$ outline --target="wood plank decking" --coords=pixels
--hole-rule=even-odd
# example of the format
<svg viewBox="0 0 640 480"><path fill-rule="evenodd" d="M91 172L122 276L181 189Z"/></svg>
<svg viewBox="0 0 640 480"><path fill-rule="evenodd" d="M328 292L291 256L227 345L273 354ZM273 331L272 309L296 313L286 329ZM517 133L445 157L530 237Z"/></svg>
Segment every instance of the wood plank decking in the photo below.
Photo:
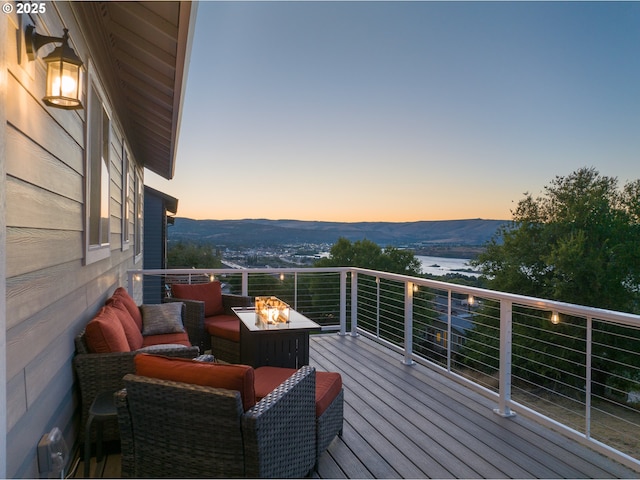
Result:
<svg viewBox="0 0 640 480"><path fill-rule="evenodd" d="M336 438L320 460L316 478L640 478L640 474L522 416L503 418L493 413L494 402L422 365L405 366L400 355L366 338L327 334L312 336L310 356L311 364L319 370L339 371L343 377L345 391L344 432L342 438ZM119 476L118 455L109 455L102 476ZM81 464L77 470L80 476L83 470Z"/></svg>
<svg viewBox="0 0 640 480"><path fill-rule="evenodd" d="M345 388L345 422L343 438L335 440L320 462L319 476L325 478L623 478L639 478L639 474L571 440L521 416L503 418L493 413L496 403L424 366L418 365L408 366L401 364L402 357L381 345L363 338L343 337L322 335L315 337L311 345L311 362L320 370L332 370L341 372Z"/></svg>

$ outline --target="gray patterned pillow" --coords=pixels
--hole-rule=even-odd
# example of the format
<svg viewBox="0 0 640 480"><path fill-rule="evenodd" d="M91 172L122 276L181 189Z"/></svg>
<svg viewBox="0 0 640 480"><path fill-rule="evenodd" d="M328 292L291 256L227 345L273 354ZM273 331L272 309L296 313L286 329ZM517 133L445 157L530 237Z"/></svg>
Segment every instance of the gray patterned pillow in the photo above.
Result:
<svg viewBox="0 0 640 480"><path fill-rule="evenodd" d="M184 328L182 322L182 311L183 303L177 302L171 302L165 304L145 305L141 305L142 319L143 326L142 331L142 336L172 333L177 333L184 332Z"/></svg>

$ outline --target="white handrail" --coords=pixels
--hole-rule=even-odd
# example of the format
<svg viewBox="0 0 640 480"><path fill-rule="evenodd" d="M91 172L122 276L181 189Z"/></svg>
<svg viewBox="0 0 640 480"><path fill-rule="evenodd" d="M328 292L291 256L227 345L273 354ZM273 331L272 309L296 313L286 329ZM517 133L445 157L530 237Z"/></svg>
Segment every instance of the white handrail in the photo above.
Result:
<svg viewBox="0 0 640 480"><path fill-rule="evenodd" d="M465 383L487 395L494 396L497 402L496 413L506 417L513 416L512 383L513 311L515 306L546 312L556 312L586 320L584 339L585 349L585 364L584 412L585 432L581 433L523 405L517 404L520 413L541 418L544 423L556 429L559 425L573 437L584 440L597 450L612 454L623 463L637 469L640 465L639 460L602 443L592 437L592 348L593 320L640 330L640 316L633 314L508 293L404 275L352 267L328 267L324 268L190 269L128 270L128 287L132 296L137 282L142 281L145 275L185 275L192 279L199 275L241 275L241 295L249 294L249 276L257 274L294 274L294 305L298 305L298 281L303 274L326 273L339 274L339 290L338 327L340 335L355 335L362 334L375 339L401 353L405 364L410 365L417 360ZM454 294L471 296L496 302L500 307L498 388L495 392L475 382L461 376L453 370L452 359L454 354L453 341ZM442 366L414 353L415 290L425 289L437 292L446 292L446 342L444 350L446 357ZM404 319L396 329L401 338L390 342L388 334L385 339L381 327L389 310L397 307L388 303L389 299L381 289L381 280L386 280L404 288L404 303L393 314ZM375 328L371 333L362 327L361 315L365 318L367 312L359 312L358 306L361 288L365 288L368 276L376 281L375 289L367 299L375 299L376 305L371 307ZM640 369L636 368L635 373L640 376ZM351 324L348 329L348 318Z"/></svg>

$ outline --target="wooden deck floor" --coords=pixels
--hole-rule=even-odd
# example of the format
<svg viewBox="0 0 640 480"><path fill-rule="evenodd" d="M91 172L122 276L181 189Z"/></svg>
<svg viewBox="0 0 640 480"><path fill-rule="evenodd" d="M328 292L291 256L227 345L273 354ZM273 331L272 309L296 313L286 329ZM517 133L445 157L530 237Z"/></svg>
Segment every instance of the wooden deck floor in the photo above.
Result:
<svg viewBox="0 0 640 480"><path fill-rule="evenodd" d="M639 474L571 440L521 416L503 418L493 413L494 402L422 365L404 366L401 356L368 339L322 335L315 338L311 345L312 364L320 370L335 370L342 374L345 387L345 421L343 438L334 441L320 462L319 476L325 478L639 478Z"/></svg>
<svg viewBox="0 0 640 480"><path fill-rule="evenodd" d="M319 461L318 478L640 478L640 474L522 416L503 418L493 413L494 402L422 365L403 366L401 356L368 339L328 334L311 337L311 364L319 370L340 371L345 389L344 432L342 438L336 438ZM119 477L119 457L113 453L98 471L105 477ZM83 471L81 463L76 476L81 476Z"/></svg>

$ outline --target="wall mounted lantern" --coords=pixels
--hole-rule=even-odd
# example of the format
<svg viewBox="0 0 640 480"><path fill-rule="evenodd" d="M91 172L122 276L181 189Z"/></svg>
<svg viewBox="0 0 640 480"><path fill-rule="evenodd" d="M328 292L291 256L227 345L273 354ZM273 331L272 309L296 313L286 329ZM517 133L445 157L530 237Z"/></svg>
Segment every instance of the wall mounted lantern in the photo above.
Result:
<svg viewBox="0 0 640 480"><path fill-rule="evenodd" d="M43 59L47 66L47 75L46 94L42 101L49 106L69 110L82 109L81 96L82 87L80 75L83 63L68 43L68 30L64 28L64 33L62 37L43 36L35 32L35 26L28 25L25 32L26 49L29 60L34 60L38 49L49 43L62 43Z"/></svg>

